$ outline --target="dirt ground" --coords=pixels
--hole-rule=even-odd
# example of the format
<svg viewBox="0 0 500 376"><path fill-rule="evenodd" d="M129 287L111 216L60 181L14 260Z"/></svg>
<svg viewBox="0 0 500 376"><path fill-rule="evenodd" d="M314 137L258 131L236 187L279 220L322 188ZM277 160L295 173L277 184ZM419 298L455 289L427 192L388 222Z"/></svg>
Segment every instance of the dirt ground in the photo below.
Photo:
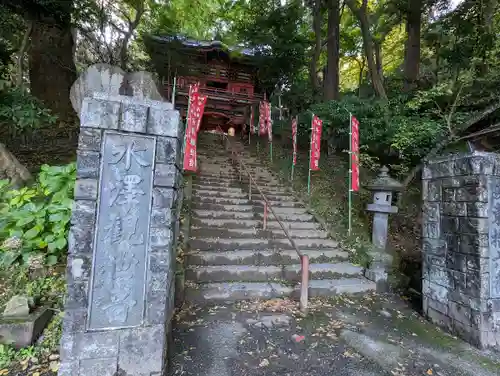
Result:
<svg viewBox="0 0 500 376"><path fill-rule="evenodd" d="M311 301L311 307L307 316L301 315L295 302L284 300L276 300L265 302L249 302L205 307L185 306L176 316L174 335L175 348L172 352L170 376L215 375L219 376L296 375L324 376L329 375L362 376L397 375L401 376L426 375L451 376L487 376L500 374L500 359L498 355L480 351L445 333L428 323L410 308L406 302L395 296L372 294L357 298L315 299Z"/></svg>

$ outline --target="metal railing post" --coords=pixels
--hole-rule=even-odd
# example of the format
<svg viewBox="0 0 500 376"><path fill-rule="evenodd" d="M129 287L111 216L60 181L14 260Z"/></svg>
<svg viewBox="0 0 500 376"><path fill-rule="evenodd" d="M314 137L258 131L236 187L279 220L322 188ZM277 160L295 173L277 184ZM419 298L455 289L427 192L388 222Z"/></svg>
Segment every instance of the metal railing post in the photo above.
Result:
<svg viewBox="0 0 500 376"><path fill-rule="evenodd" d="M300 304L300 310L304 312L308 310L308 298L309 276L309 259L307 255L301 255L301 281Z"/></svg>
<svg viewBox="0 0 500 376"><path fill-rule="evenodd" d="M243 168L244 168L249 180L249 200L252 200L252 183L264 202L263 225L263 229L267 231L268 221L268 212L270 211L288 239L290 243L297 253L301 261L301 277L300 300L300 310L307 313L308 305L309 271L309 258L300 251L287 229L283 224L273 209L265 195L262 191L250 172L250 171L242 161L240 155L236 152L234 147L231 142L223 132L222 136L227 143L227 148L231 148L231 159L233 166L237 159L239 170L239 178L242 182Z"/></svg>
<svg viewBox="0 0 500 376"><path fill-rule="evenodd" d="M267 228L267 218L268 210L268 206L267 202L265 202L264 207L263 224L263 229L266 230Z"/></svg>

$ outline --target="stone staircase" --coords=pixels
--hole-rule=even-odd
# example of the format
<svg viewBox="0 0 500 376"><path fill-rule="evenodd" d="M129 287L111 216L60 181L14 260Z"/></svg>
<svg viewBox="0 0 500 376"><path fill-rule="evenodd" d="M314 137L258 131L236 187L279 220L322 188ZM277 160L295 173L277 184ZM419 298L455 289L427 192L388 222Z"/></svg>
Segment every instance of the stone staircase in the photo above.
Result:
<svg viewBox="0 0 500 376"><path fill-rule="evenodd" d="M299 297L301 268L300 259L274 217L269 213L267 230L263 230L264 204L256 189L252 189L252 201L249 200L247 179L239 180L238 168L232 165L229 152L223 147L219 136L205 133L200 135L198 150L199 172L193 182L191 230L186 262L186 297L188 301L200 302L211 301L229 301L258 298ZM359 293L375 289L375 284L363 277L361 268L348 263L348 253L339 248L338 243L330 238L304 207L258 160L245 153L241 144L237 144L244 154L247 167L251 169L254 177L301 251L307 254L310 260L309 296L327 296L344 293Z"/></svg>

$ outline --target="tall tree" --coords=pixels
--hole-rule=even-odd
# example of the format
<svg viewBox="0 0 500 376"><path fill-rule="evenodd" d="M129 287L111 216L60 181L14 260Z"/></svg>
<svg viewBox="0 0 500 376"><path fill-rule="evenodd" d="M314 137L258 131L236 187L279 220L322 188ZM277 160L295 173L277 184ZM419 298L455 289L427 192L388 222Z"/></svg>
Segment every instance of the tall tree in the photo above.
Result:
<svg viewBox="0 0 500 376"><path fill-rule="evenodd" d="M0 4L13 13L21 15L32 27L30 36L31 42L28 52L29 76L31 93L39 99L63 121L73 121L74 113L69 97L70 89L76 78L76 70L73 58L73 52L74 42L72 32L71 17L73 6L73 0L0 0Z"/></svg>
<svg viewBox="0 0 500 376"><path fill-rule="evenodd" d="M406 28L407 38L405 46L404 63L404 67L405 89L408 90L414 87L418 78L420 66L421 38L422 9L423 1L421 0L408 0L406 14Z"/></svg>
<svg viewBox="0 0 500 376"><path fill-rule="evenodd" d="M378 96L383 99L387 99L387 95L384 87L382 78L376 64L374 43L370 28L370 22L368 16L368 0L362 0L362 4L358 6L355 0L345 0L346 4L357 18L359 22L363 40L363 45L366 57L366 61L373 87L377 95Z"/></svg>
<svg viewBox="0 0 500 376"><path fill-rule="evenodd" d="M322 0L311 0L312 18L312 24L314 35L314 43L310 66L310 78L314 93L317 94L319 91L318 66L319 59L321 54L322 42L321 44L322 30L322 14L321 12Z"/></svg>
<svg viewBox="0 0 500 376"><path fill-rule="evenodd" d="M340 0L328 0L328 4L327 47L327 66L324 87L324 96L325 100L335 100L339 98L339 71L340 49Z"/></svg>

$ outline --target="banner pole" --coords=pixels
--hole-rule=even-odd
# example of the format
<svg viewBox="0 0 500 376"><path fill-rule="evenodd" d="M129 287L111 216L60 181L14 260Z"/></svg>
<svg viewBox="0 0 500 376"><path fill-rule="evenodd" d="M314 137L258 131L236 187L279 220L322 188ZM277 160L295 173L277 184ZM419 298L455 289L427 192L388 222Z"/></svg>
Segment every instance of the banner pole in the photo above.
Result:
<svg viewBox="0 0 500 376"><path fill-rule="evenodd" d="M175 109L175 104L176 88L176 76L174 76L173 84L172 95L171 100L173 109Z"/></svg>
<svg viewBox="0 0 500 376"><path fill-rule="evenodd" d="M312 113L311 127L311 131L310 150L310 154L308 174L308 195L310 195L311 187L311 169L312 151L312 144L314 131L313 127L314 117L314 113Z"/></svg>
<svg viewBox="0 0 500 376"><path fill-rule="evenodd" d="M189 118L189 113L191 101L190 102L190 97L188 94L188 104L187 109L186 120L184 128L184 135L183 150L182 148L183 153L185 152L186 142L187 132L186 132L187 130Z"/></svg>
<svg viewBox="0 0 500 376"><path fill-rule="evenodd" d="M349 153L349 177L348 182L349 180L348 193L348 233L349 237L351 235L352 223L352 113L349 113L350 118L349 123L349 131L350 139L349 144L350 142Z"/></svg>

